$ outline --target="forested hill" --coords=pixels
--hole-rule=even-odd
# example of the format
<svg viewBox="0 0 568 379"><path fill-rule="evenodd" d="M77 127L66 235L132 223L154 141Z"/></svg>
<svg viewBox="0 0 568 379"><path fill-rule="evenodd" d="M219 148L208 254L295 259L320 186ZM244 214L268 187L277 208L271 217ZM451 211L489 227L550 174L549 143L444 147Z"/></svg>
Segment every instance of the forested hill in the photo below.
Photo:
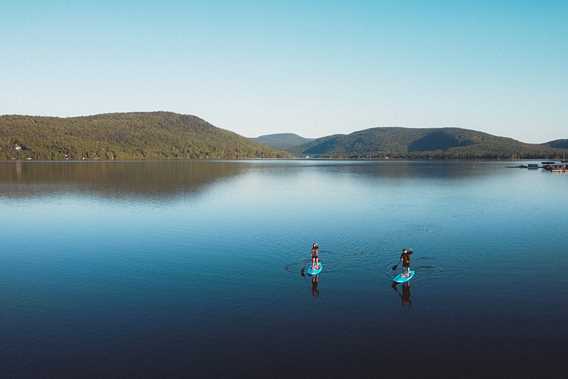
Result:
<svg viewBox="0 0 568 379"><path fill-rule="evenodd" d="M121 160L144 159L231 159L288 157L290 154L257 143L230 131L218 128L195 116L164 112L151 112L149 113L113 113L82 117L61 118L7 115L0 117L0 160L10 159L59 160Z"/></svg>
<svg viewBox="0 0 568 379"><path fill-rule="evenodd" d="M528 144L509 138L495 136L477 131L455 128L386 128L375 128L359 131L346 135L335 135L324 137L290 149L295 155L300 156L339 158L412 158L462 159L560 158L567 152L560 147L565 145L557 141L552 144Z"/></svg>
<svg viewBox="0 0 568 379"><path fill-rule="evenodd" d="M558 140L555 140L547 143L546 145L550 147L562 149L568 149L568 139L562 139Z"/></svg>
<svg viewBox="0 0 568 379"><path fill-rule="evenodd" d="M263 135L253 139L255 141L262 144L278 149L289 149L300 145L305 144L313 140L313 138L306 138L296 134L292 133L280 133L276 134Z"/></svg>

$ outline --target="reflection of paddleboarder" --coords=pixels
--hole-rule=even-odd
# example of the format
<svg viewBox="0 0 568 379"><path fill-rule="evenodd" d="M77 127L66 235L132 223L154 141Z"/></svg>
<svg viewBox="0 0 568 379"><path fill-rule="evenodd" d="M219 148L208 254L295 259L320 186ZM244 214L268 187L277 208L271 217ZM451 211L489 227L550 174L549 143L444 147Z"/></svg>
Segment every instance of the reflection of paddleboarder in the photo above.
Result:
<svg viewBox="0 0 568 379"><path fill-rule="evenodd" d="M411 297L410 284L407 282L402 285L402 291L401 302L402 306L408 305L409 307L411 304Z"/></svg>
<svg viewBox="0 0 568 379"><path fill-rule="evenodd" d="M402 284L402 292L401 294L398 290L398 285L397 283L393 283L392 287L397 293L400 296L401 300L401 304L403 307L406 306L411 306L411 295L410 284L407 282Z"/></svg>
<svg viewBox="0 0 568 379"><path fill-rule="evenodd" d="M318 289L319 281L319 275L314 275L316 276L312 276L311 281L312 286L311 287L312 292L312 296L316 298L319 296L319 287Z"/></svg>

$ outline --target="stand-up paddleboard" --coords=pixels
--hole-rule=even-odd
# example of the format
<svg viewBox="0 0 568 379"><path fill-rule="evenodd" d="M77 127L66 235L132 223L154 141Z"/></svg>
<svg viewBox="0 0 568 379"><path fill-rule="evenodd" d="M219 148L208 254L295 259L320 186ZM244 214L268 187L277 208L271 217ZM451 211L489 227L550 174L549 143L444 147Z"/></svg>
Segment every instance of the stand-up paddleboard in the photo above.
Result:
<svg viewBox="0 0 568 379"><path fill-rule="evenodd" d="M400 283L405 283L411 280L415 275L415 271L411 270L410 270L408 276L403 276L402 273L399 274L393 278L393 282Z"/></svg>
<svg viewBox="0 0 568 379"><path fill-rule="evenodd" d="M309 275L313 275L311 276L317 275L321 272L323 268L323 264L320 262L319 261L319 265L315 267L310 263L307 264L305 272Z"/></svg>

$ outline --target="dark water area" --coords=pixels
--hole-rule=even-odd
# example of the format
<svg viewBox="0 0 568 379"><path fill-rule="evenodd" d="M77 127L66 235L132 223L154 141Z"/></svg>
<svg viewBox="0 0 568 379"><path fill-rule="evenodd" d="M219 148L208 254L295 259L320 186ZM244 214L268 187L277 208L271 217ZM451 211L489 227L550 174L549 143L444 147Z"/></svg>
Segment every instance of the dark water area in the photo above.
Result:
<svg viewBox="0 0 568 379"><path fill-rule="evenodd" d="M3 377L303 377L500 378L566 378L564 360L568 336L568 210L567 201L568 175L506 168L511 162L371 162L297 161L175 162L0 163L0 371ZM408 286L391 286L392 268L404 247L412 247L415 276ZM315 279L302 273L313 241L319 241L324 271Z"/></svg>

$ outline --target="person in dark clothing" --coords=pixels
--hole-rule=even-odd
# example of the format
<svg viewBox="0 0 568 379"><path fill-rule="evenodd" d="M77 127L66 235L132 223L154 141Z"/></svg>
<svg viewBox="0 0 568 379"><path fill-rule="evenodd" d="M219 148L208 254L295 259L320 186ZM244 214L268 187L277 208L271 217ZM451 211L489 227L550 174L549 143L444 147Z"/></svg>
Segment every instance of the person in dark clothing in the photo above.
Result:
<svg viewBox="0 0 568 379"><path fill-rule="evenodd" d="M317 269L319 266L319 247L317 243L318 242L313 242L311 251L311 255L312 267Z"/></svg>
<svg viewBox="0 0 568 379"><path fill-rule="evenodd" d="M410 266L411 256L413 253L411 249L403 249L401 254L400 259L402 263L402 276L404 277L408 277L410 273Z"/></svg>

